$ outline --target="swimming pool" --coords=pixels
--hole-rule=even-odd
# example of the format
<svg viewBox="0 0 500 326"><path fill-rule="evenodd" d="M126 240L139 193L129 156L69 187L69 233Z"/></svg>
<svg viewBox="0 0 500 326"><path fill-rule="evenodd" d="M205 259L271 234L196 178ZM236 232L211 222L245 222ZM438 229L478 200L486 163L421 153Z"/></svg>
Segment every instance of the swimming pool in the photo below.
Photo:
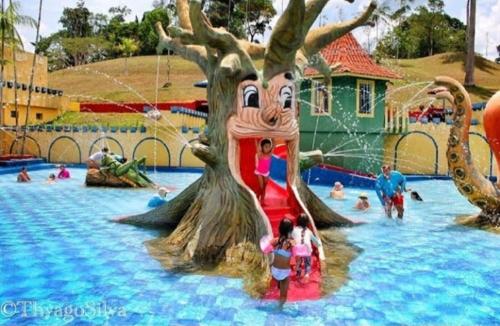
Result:
<svg viewBox="0 0 500 326"><path fill-rule="evenodd" d="M291 303L281 313L274 310L275 304L250 298L244 291L241 280L222 277L174 274L164 270L159 263L148 255L144 241L157 237L160 232L107 222L112 217L145 211L147 201L153 194L153 190L87 188L83 186L84 169L72 169L73 179L49 185L43 182L50 170L32 172L32 184L16 184L14 174L0 176L0 252L0 324L63 324L69 322L81 324L128 324L165 325L170 323L218 325L247 324L257 325L292 324L443 324L458 325L481 324L485 325L500 324L500 236L455 225L453 221L457 215L468 214L478 211L459 195L451 181L423 181L409 185L421 194L425 203L406 202L407 214L403 223L385 219L373 193L369 194L373 207L367 214L352 210L359 189L347 189L348 200L342 201L324 200L333 208L358 221L365 221L366 225L342 230L351 242L363 250L350 266L350 280L339 291L318 301ZM200 175L195 173L159 173L152 176L158 183L176 187L175 195ZM314 185L312 189L322 198L326 198L330 188Z"/></svg>

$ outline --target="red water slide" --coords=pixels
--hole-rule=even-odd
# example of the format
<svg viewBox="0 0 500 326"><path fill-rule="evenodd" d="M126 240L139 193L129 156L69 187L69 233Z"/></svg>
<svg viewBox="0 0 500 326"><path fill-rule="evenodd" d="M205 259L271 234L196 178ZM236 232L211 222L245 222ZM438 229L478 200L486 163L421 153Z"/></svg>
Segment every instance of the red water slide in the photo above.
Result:
<svg viewBox="0 0 500 326"><path fill-rule="evenodd" d="M286 216L292 220L295 224L297 217L302 211L293 193L288 185L284 188L270 178L266 188L266 192L262 207L268 218L272 227L274 237L279 235L278 229L281 219ZM295 259L292 257L292 266L291 279L288 295L288 301L314 300L320 298L321 290L321 276L319 260L316 253L312 258L312 271L308 282L296 278L294 270ZM244 139L240 141L240 171L243 181L257 194L260 192L258 180L254 172L255 168L256 143L255 139ZM274 279L264 297L266 299L279 299L279 290ZM273 154L278 155L282 158L286 159L286 146L277 146Z"/></svg>

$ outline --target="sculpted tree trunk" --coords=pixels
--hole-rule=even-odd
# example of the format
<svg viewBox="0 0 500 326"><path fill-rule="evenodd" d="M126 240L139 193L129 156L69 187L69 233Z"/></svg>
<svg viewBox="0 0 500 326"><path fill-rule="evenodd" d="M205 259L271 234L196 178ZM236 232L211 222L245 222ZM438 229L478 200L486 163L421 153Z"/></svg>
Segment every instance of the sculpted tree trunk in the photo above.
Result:
<svg viewBox="0 0 500 326"><path fill-rule="evenodd" d="M208 130L190 150L206 164L203 176L166 205L144 214L123 218L120 222L138 225L177 226L168 237L153 241L150 248L154 255L173 268L188 269L211 266L239 257L242 265L262 276L268 265L266 257L258 250L259 238L272 233L271 224L249 181L253 176L254 166L245 159L249 149L255 151L254 141L263 138L279 139L287 147L287 203L293 207L293 211L307 214L316 233L314 217L318 216L320 226L338 226L353 225L349 220L333 212L316 197L300 179L299 166L299 132L296 107L297 89L306 65L316 67L329 80L330 72L319 52L322 48L351 30L366 23L375 7L373 2L360 17L344 23L330 24L308 31L328 0L309 0L306 5L303 0L291 0L286 10L274 28L268 45L254 44L244 40L239 40L222 28L213 28L201 9L201 2L197 0L176 0L180 26L168 27L169 37L164 31L160 23L156 25L160 38L159 49L168 48L186 59L197 63L208 79L207 95L209 107ZM264 68L261 72L255 68L253 60L264 59Z"/></svg>

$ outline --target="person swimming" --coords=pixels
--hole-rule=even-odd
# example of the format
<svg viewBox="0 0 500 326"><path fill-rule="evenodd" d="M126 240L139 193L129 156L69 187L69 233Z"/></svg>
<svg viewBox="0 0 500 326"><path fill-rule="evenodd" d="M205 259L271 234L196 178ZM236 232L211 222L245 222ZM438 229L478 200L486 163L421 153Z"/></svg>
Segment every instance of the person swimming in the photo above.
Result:
<svg viewBox="0 0 500 326"><path fill-rule="evenodd" d="M68 169L67 170L64 164L61 164L59 167L59 172L57 176L58 179L66 179L70 178L70 173Z"/></svg>
<svg viewBox="0 0 500 326"><path fill-rule="evenodd" d="M166 203L167 203L166 197L167 195L170 191L166 188L164 187L160 187L158 190L158 195L154 196L150 199L148 203L148 207L150 207L154 208L162 205Z"/></svg>
<svg viewBox="0 0 500 326"><path fill-rule="evenodd" d="M29 175L26 167L22 167L20 172L19 173L17 177L17 182L27 182L31 181L31 179Z"/></svg>
<svg viewBox="0 0 500 326"><path fill-rule="evenodd" d="M273 239L272 244L274 248L273 252L274 256L273 262L271 268L272 277L278 282L278 287L280 291L279 307L281 308L286 301L288 292L289 282L289 278L291 270L290 266L290 262L292 255L292 249L295 244L295 242L291 236L293 229L293 224L291 220L285 217L281 221L279 225L279 237Z"/></svg>
<svg viewBox="0 0 500 326"><path fill-rule="evenodd" d="M423 201L423 200L420 195L419 195L417 191L411 191L411 199L417 201Z"/></svg>
<svg viewBox="0 0 500 326"><path fill-rule="evenodd" d="M49 184L53 184L56 183L56 177L54 173L50 173L46 182Z"/></svg>
<svg viewBox="0 0 500 326"><path fill-rule="evenodd" d="M368 196L366 192L362 192L359 196L354 208L360 210L365 211L369 209L370 208L370 204L368 200Z"/></svg>
<svg viewBox="0 0 500 326"><path fill-rule="evenodd" d="M334 183L334 187L332 189L330 193L330 197L337 200L341 200L345 199L345 196L343 188L344 188L341 182L338 181Z"/></svg>

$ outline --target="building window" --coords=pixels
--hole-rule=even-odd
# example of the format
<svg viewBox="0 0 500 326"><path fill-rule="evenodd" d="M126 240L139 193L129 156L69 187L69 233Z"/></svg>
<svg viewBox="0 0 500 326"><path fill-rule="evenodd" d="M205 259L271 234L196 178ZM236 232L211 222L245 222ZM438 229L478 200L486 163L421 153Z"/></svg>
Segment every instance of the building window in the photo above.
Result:
<svg viewBox="0 0 500 326"><path fill-rule="evenodd" d="M357 102L356 100L357 107L357 116L364 117L374 117L374 101L375 85L374 81L366 80L361 80L357 79Z"/></svg>
<svg viewBox="0 0 500 326"><path fill-rule="evenodd" d="M17 112L15 111L11 111L10 114L11 119L12 118L16 118L17 116Z"/></svg>
<svg viewBox="0 0 500 326"><path fill-rule="evenodd" d="M43 120L43 113L36 113L36 120Z"/></svg>
<svg viewBox="0 0 500 326"><path fill-rule="evenodd" d="M313 80L311 88L311 115L328 115L331 113L332 97L331 93L328 88L324 83Z"/></svg>

